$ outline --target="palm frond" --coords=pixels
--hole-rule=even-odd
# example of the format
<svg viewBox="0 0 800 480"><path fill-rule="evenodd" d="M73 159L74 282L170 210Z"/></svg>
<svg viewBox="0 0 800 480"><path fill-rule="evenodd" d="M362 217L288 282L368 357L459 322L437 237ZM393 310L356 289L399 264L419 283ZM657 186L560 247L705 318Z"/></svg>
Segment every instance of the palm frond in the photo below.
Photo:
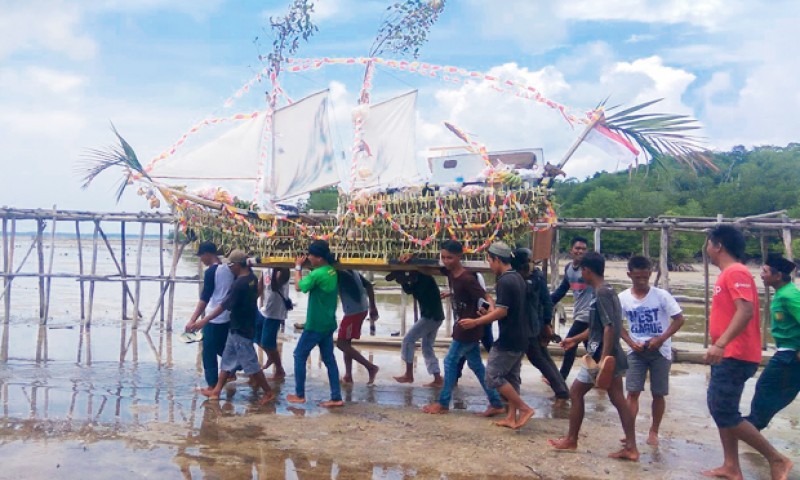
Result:
<svg viewBox="0 0 800 480"><path fill-rule="evenodd" d="M701 128L696 119L686 115L643 112L643 110L663 100L657 99L632 106L608 116L601 117L600 122L606 127L620 134L633 143L639 146L654 163L663 167L665 157L672 157L680 164L697 171L698 167L718 171L704 147L704 138L687 133ZM612 107L605 111L611 111L617 107Z"/></svg>
<svg viewBox="0 0 800 480"><path fill-rule="evenodd" d="M78 168L82 180L81 189L87 189L96 178L104 172L116 168L122 169L123 174L116 192L116 200L119 201L126 188L135 172L148 179L151 179L144 170L133 149L130 145L118 132L112 122L111 128L119 141L119 145L110 146L104 149L90 149L83 156L83 161L79 163Z"/></svg>

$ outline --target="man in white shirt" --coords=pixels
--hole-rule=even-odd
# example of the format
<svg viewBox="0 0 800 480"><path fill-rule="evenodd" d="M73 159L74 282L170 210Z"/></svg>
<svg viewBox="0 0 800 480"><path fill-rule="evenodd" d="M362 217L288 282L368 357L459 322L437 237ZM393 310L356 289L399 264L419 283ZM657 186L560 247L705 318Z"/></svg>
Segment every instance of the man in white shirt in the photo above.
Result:
<svg viewBox="0 0 800 480"><path fill-rule="evenodd" d="M648 445L658 445L658 432L666 407L665 398L668 392L672 353L671 348L671 337L680 329L684 322L681 308L671 294L665 290L650 286L649 281L652 274L652 264L646 257L634 256L628 262L628 274L633 286L619 294L619 300L628 322L628 330L622 330L622 338L629 345L628 360L629 367L626 380L627 399L634 417L638 414L640 393L644 390L645 378L650 371L650 387L653 398L652 409L652 421L647 441Z"/></svg>

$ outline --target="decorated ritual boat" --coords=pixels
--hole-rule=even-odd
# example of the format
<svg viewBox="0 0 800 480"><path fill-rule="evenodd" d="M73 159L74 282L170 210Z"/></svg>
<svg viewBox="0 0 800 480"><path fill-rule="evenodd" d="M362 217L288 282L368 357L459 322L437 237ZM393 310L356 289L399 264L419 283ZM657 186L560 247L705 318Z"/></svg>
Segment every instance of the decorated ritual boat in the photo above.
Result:
<svg viewBox="0 0 800 480"><path fill-rule="evenodd" d="M398 14L387 18L368 57L307 59L288 57L283 47L308 37L316 28L309 22L312 2L295 0L286 18L271 21L283 38L267 58L268 65L224 103L229 108L259 85L268 85L265 109L206 119L194 126L165 151L143 166L129 144L114 130L122 146L110 151L94 151L85 185L108 166L120 166L126 171L118 195L130 184L139 184L139 192L156 209L164 199L178 216L181 231L192 241L213 240L225 251L240 247L266 265L290 265L316 239L327 239L340 264L350 268L373 269L407 268L395 262L402 254L414 253L414 266L438 263L440 241L452 238L464 243L466 259L481 267L485 249L495 240L533 247L537 257L547 258L551 241L549 233L557 218L552 203L552 181L580 143L589 136L598 136L613 148L654 158L667 154L693 165L698 162L712 166L697 150L694 140L678 132L695 128L692 120L680 115L641 114L651 101L606 117L603 104L582 115L543 95L535 86L462 68L415 61L380 58L381 45L394 43L394 52L405 52L424 40L417 30L427 31L445 4L412 0L389 6ZM374 75L377 68L402 72L452 84L484 81L501 95L510 95L557 112L570 127L581 126L583 131L558 165L545 164L538 150L492 153L457 126L444 122L465 152L461 155L429 158L429 167L452 169L443 181L419 165L414 135L417 91L408 92L378 103L371 103ZM348 169L342 169L332 144L329 91L323 89L294 102L281 87L279 77L335 66L365 68L358 105L352 113L353 136ZM332 213L301 212L291 205L298 199L320 189L336 187L339 207ZM419 25L409 25L407 18L426 19ZM199 136L215 130L207 141L198 141ZM396 34L402 27L410 30L406 36Z"/></svg>

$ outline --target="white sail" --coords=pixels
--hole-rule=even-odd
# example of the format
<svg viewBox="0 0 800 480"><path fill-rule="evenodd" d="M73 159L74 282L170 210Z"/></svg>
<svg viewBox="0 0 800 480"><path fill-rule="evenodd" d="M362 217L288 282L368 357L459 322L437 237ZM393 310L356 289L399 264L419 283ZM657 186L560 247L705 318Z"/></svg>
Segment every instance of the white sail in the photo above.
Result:
<svg viewBox="0 0 800 480"><path fill-rule="evenodd" d="M412 91L381 103L371 106L364 122L363 142L360 147L356 187L385 186L395 186L417 182L425 175L419 171L416 159L415 136L416 104L417 91Z"/></svg>
<svg viewBox="0 0 800 480"><path fill-rule="evenodd" d="M259 159L263 154L262 149L263 134L268 115L263 112L256 117L242 121L234 127L230 127L221 135L197 148L192 149L190 144L174 155L155 164L149 175L157 182L173 186L184 186L192 193L203 189L221 187L232 195L248 201L253 200L257 182Z"/></svg>
<svg viewBox="0 0 800 480"><path fill-rule="evenodd" d="M266 182L270 188L264 192L270 195L273 202L279 201L338 183L339 179L334 160L334 151L330 133L328 109L328 89L305 98L293 104L278 110L274 113L273 126L273 155L270 181Z"/></svg>

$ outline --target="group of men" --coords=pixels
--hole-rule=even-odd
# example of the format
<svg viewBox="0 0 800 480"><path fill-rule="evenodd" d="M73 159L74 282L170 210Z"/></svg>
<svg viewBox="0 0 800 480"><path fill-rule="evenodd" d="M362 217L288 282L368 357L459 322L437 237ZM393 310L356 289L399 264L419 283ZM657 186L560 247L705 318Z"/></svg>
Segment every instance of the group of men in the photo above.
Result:
<svg viewBox="0 0 800 480"><path fill-rule="evenodd" d="M534 416L534 410L520 396L521 364L525 356L540 371L560 402L570 399L569 428L565 437L548 441L557 450L576 450L585 407L584 396L595 387L604 388L618 413L625 436L621 448L609 457L635 461L639 459L634 426L647 374L653 398L648 444L659 444L659 428L666 409L672 353L670 339L684 324L681 308L669 292L649 285L653 267L646 257L631 257L627 273L632 286L618 295L605 280L605 258L597 252L589 252L587 239L576 236L571 243L572 262L565 267L563 283L551 294L542 273L533 262L530 250L510 247L497 241L486 249L486 260L496 279L495 296L490 295L478 277L462 265L463 245L452 239L441 244L441 271L392 272L386 279L398 282L420 305L420 316L403 340L401 354L407 371L394 379L401 383L414 383L413 362L416 341L421 340L427 371L434 379L428 386L441 388L437 401L422 408L427 414L447 413L465 361L486 393L488 406L481 416L505 415L496 425L518 430ZM779 256L770 256L760 273L764 284L776 291L770 310L772 331L778 350L759 378L749 416L743 417L738 409L744 385L756 372L761 360L759 300L754 278L743 264L744 236L733 226L721 225L710 231L705 249L711 262L722 271L715 285L709 324L712 343L704 357L711 368L707 397L708 408L718 428L724 454L723 466L702 473L708 476L735 479L743 478L738 461L738 440L748 443L768 460L773 479L786 479L793 462L778 452L761 434L774 415L794 400L800 388L800 292L791 279L796 264ZM326 241L315 241L295 263L295 289L308 294L307 320L295 351L295 393L286 397L290 403L305 403L305 361L316 346L328 371L331 397L319 405L327 407L343 406L332 335L339 328L337 344L344 354L346 370L343 380L352 382L352 360L366 366L372 384L379 369L352 347L351 340L358 337L365 316L377 317L371 284L356 272L335 270L335 260ZM223 384L239 369L251 377L252 384L264 390L263 403L274 398L260 367L252 344L257 322L258 283L243 252L232 251L227 266L219 264L216 249L203 243L197 253L209 268L205 275L206 288L186 330L204 329L203 360L209 387L201 391L211 397L218 396ZM572 329L560 343L565 352L560 372L547 351L548 343L560 340L553 332L552 309L572 288L574 300ZM455 320L451 341L441 372L433 344L444 317L442 300L449 296ZM276 365L276 379L285 376L273 343L262 340L278 328L265 326L282 320L264 318L260 343L268 353L268 365ZM569 390L566 383L580 343L587 352ZM498 322L499 338L484 344L490 355L484 367L480 346L494 322ZM226 295L214 293L227 267L235 279ZM447 276L449 291L441 294L433 273ZM345 318L336 326L337 297L341 297ZM223 357L219 373L209 371L219 354ZM270 281L288 292L288 270L285 283ZM311 272L303 277L304 263L310 263ZM208 307L212 311L200 321L200 314ZM222 326L228 311L230 328ZM621 340L630 348L625 353Z"/></svg>

